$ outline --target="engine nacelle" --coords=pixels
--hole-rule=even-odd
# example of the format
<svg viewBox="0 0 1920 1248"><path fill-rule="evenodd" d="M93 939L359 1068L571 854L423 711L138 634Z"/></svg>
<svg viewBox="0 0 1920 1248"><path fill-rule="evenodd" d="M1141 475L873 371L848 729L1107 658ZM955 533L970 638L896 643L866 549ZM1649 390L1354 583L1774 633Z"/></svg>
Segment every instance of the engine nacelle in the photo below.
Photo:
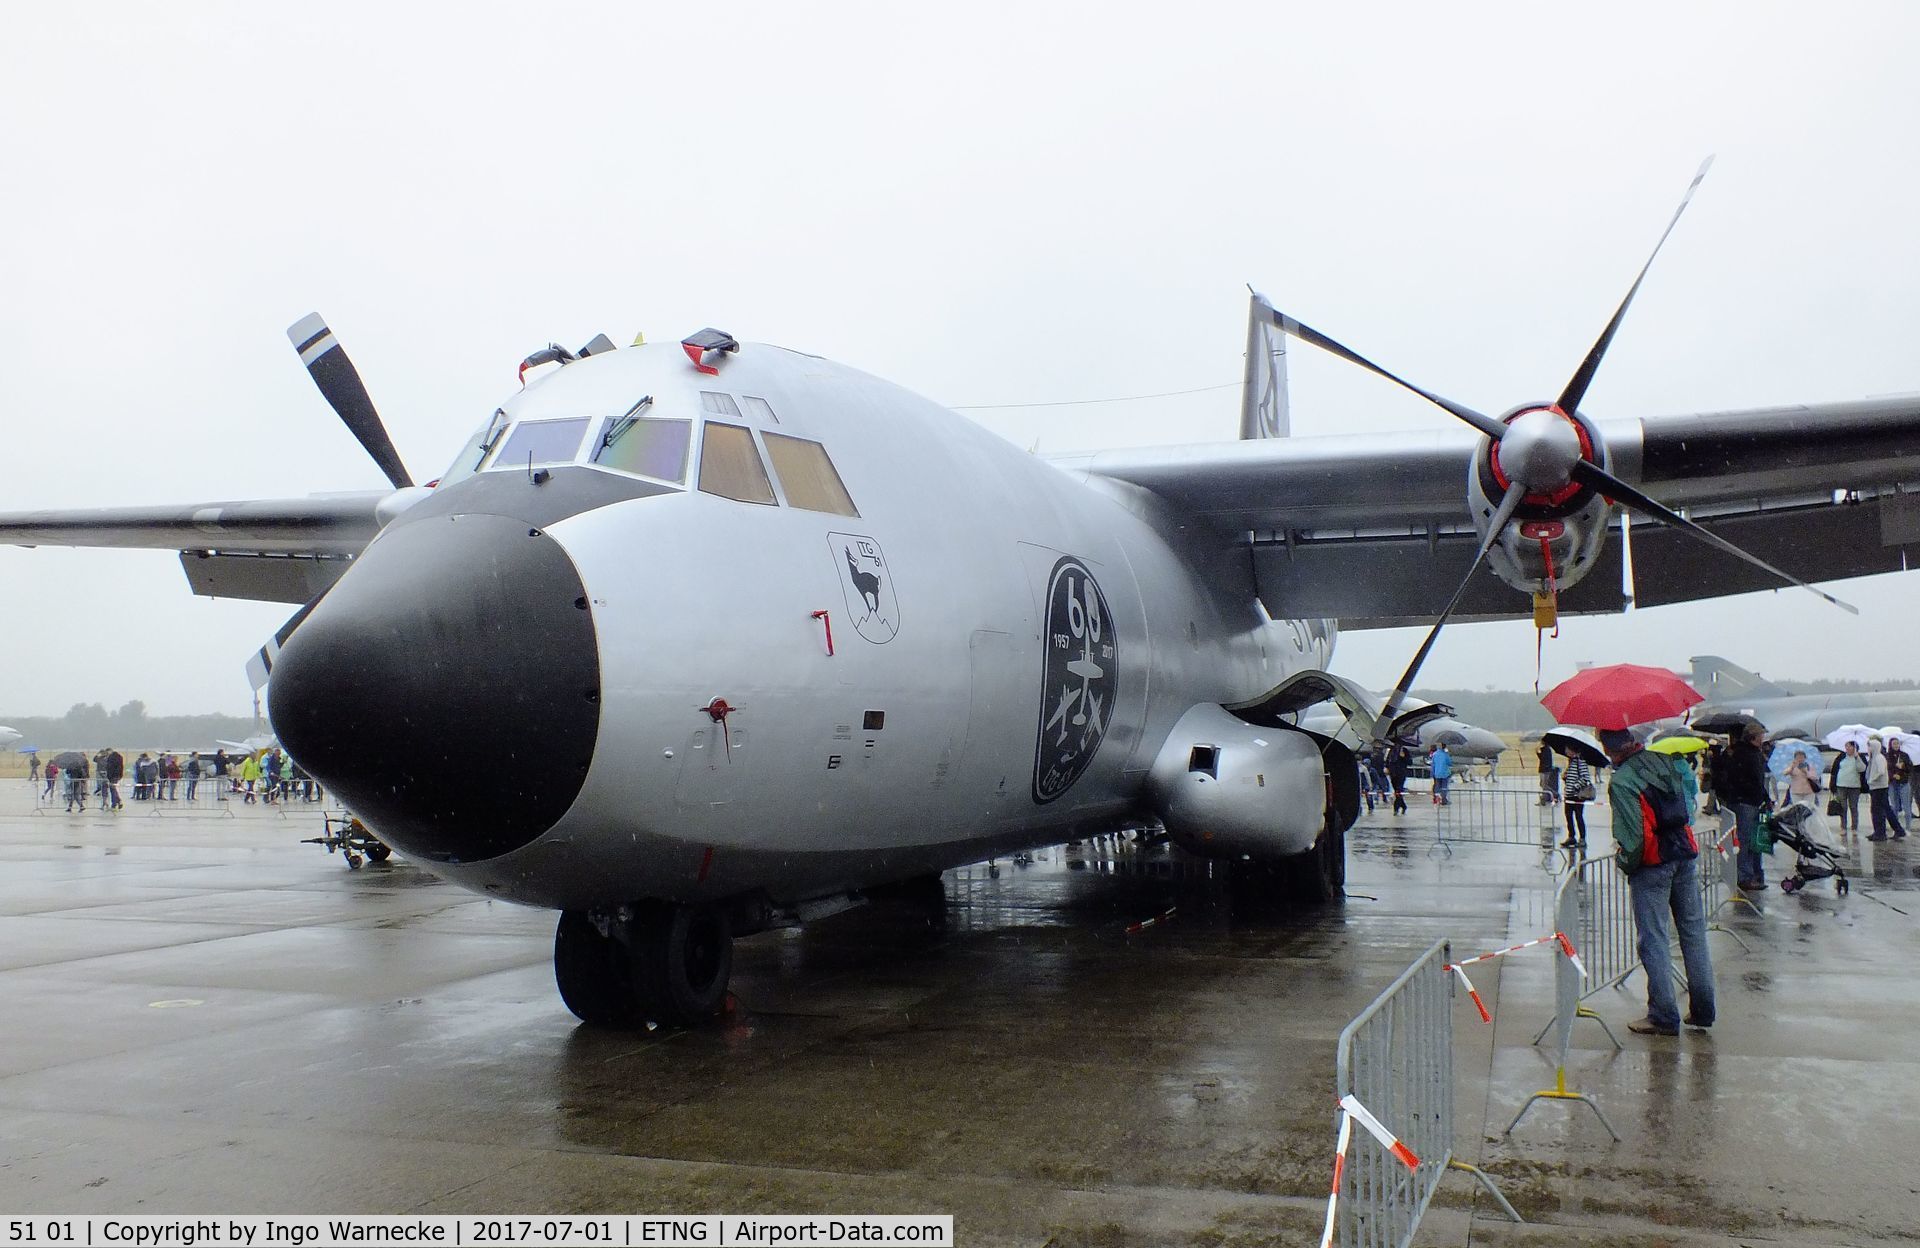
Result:
<svg viewBox="0 0 1920 1248"><path fill-rule="evenodd" d="M1188 851L1212 857L1282 858L1310 851L1328 822L1329 777L1334 768L1353 773L1352 755L1346 749L1298 729L1250 724L1215 704L1200 704L1184 713L1160 751L1150 773L1148 793L1173 839ZM1357 805L1357 787L1351 773L1334 778L1335 815L1343 827L1353 820L1345 796Z"/></svg>
<svg viewBox="0 0 1920 1248"><path fill-rule="evenodd" d="M1596 494L1576 513L1548 520L1512 520L1488 553L1488 563L1506 584L1531 594L1547 592L1550 576L1554 588L1563 592L1582 580L1600 560L1606 538L1609 504ZM1484 522L1485 514L1476 498L1474 515Z"/></svg>
<svg viewBox="0 0 1920 1248"><path fill-rule="evenodd" d="M1484 540L1488 526L1514 476L1529 470L1543 473L1536 488L1527 494L1489 552L1486 560L1500 578L1513 588L1532 594L1568 588L1580 582L1598 563L1605 543L1610 503L1591 487L1570 481L1558 470L1564 457L1582 458L1607 469L1605 445L1598 432L1585 418L1538 406L1519 408L1505 416L1511 430L1499 446L1484 438L1468 471L1468 499L1477 534Z"/></svg>

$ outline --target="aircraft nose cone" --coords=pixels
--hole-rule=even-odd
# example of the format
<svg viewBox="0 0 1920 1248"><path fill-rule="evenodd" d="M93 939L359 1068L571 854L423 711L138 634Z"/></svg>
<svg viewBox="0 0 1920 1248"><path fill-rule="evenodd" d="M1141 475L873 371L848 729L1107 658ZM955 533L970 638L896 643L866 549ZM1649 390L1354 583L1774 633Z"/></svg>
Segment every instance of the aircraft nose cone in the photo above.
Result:
<svg viewBox="0 0 1920 1248"><path fill-rule="evenodd" d="M566 551L544 531L509 517L469 513L403 523L391 528L366 550L285 643L272 669L268 700L272 723L288 753L386 839L406 853L441 862L476 862L521 848L549 829L570 808L582 785L597 739L600 699L597 642L584 587Z"/></svg>

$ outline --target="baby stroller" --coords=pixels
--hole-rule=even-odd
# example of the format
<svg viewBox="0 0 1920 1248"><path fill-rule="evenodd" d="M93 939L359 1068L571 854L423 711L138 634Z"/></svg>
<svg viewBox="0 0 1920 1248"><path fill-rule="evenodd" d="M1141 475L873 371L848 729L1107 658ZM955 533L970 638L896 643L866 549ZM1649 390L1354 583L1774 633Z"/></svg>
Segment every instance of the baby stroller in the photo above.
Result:
<svg viewBox="0 0 1920 1248"><path fill-rule="evenodd" d="M1819 842L1805 826L1813 812L1810 806L1794 803L1777 812L1762 814L1761 818L1769 822L1772 839L1793 849L1796 855L1795 871L1780 882L1781 889L1790 895L1813 881L1834 877L1837 896L1845 896L1849 891L1849 881L1840 865L1836 851Z"/></svg>

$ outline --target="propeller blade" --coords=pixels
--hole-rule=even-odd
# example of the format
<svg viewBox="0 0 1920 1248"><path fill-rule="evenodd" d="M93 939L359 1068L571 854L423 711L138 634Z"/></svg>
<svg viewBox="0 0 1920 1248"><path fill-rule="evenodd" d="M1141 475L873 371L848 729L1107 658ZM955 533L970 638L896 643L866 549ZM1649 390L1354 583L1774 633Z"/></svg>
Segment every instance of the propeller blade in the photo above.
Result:
<svg viewBox="0 0 1920 1248"><path fill-rule="evenodd" d="M389 437L355 367L319 314L313 312L290 327L286 332L321 393L396 488L409 488L413 483Z"/></svg>
<svg viewBox="0 0 1920 1248"><path fill-rule="evenodd" d="M255 695L268 683L271 671L281 649L294 632L305 620L325 595L324 590L298 609L246 663L248 679Z"/></svg>
<svg viewBox="0 0 1920 1248"><path fill-rule="evenodd" d="M1391 372L1333 339L1281 312L1269 309L1274 320L1284 331L1362 367L1422 397L1495 440L1503 436L1506 426L1501 422L1427 390Z"/></svg>
<svg viewBox="0 0 1920 1248"><path fill-rule="evenodd" d="M1594 375L1629 307L1656 257L1690 202L1693 195L1714 162L1710 154L1702 163L1688 187L1679 206L1617 310L1561 395L1557 405L1561 411L1571 414L1576 411L1589 387Z"/></svg>
<svg viewBox="0 0 1920 1248"><path fill-rule="evenodd" d="M1435 622L1397 685L1380 711L1377 724L1390 725L1400 706L1409 694L1414 681L1442 629L1526 493L1526 487L1517 482L1510 486L1489 523L1489 527L1472 564L1457 587L1452 597Z"/></svg>
<svg viewBox="0 0 1920 1248"><path fill-rule="evenodd" d="M1659 503L1632 486L1612 476L1589 461L1582 460L1575 466L1572 476L1577 480L1594 488L1613 501L1623 504L1681 530L1786 582L1802 588L1855 615L1859 614L1858 608L1780 569Z"/></svg>

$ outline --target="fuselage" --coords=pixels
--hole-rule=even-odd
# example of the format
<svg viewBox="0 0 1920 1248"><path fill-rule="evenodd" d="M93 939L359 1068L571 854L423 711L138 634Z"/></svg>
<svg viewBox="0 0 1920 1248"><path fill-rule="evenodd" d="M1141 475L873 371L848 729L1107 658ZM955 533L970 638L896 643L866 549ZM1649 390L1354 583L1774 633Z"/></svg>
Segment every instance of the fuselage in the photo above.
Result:
<svg viewBox="0 0 1920 1248"><path fill-rule="evenodd" d="M622 350L566 364L510 399L425 502L389 525L286 645L271 688L274 724L291 751L333 789L363 802L380 834L466 886L531 904L576 910L644 896L689 902L759 890L781 904L947 867L1114 821L1135 807L1162 739L1192 705L1252 699L1301 667L1325 667L1335 640L1331 621L1272 621L1257 601L1247 561L1214 533L1190 533L1147 492L1052 466L927 400L855 370L783 349L749 345L706 376L674 345ZM479 659L474 684L552 700L553 742L479 732L488 699L412 698L407 679L442 680L461 658L436 646L485 651L517 627L529 684L540 680L542 648L575 648L554 688L530 695L510 660ZM395 768L453 769L480 787L536 781L549 791L501 790L522 831L486 837L484 806L409 811L405 786L380 772ZM339 728L326 683L385 645L406 645L416 657L355 696L394 699ZM421 598L381 629L356 620L361 585ZM523 617L510 584L543 586L547 616ZM408 723L392 751L381 747L380 723L438 714L446 723ZM401 565L450 565L412 581ZM359 737L351 752L331 743L344 730Z"/></svg>
<svg viewBox="0 0 1920 1248"><path fill-rule="evenodd" d="M1692 710L1691 717L1697 721L1717 712L1748 714L1761 721L1772 737L1797 737L1817 740L1845 725L1864 723L1874 728L1897 726L1909 730L1920 724L1920 690L1749 697L1700 705Z"/></svg>

